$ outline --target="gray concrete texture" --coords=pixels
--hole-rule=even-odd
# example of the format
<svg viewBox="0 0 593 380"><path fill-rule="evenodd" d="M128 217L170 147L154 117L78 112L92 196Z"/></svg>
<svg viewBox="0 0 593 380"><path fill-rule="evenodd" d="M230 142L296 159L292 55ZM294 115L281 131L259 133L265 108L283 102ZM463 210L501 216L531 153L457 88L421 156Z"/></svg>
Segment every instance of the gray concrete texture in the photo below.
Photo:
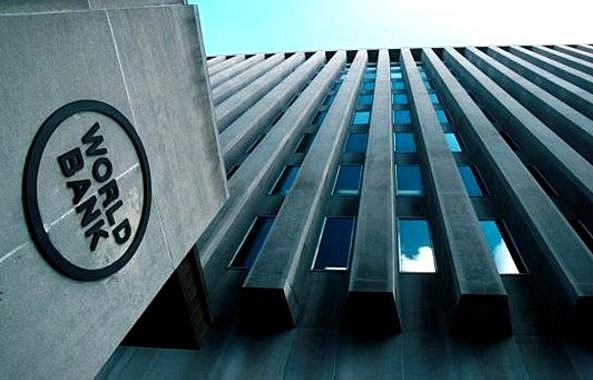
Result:
<svg viewBox="0 0 593 380"><path fill-rule="evenodd" d="M0 15L1 82L2 86L0 115L5 124L0 141L0 153L4 162L0 170L3 183L0 234L0 338L3 348L0 356L1 378L91 378L98 371L223 204L227 196L223 166L218 146L212 103L209 97L205 61L196 9L188 6L164 6L132 9L48 13L29 15ZM35 134L47 117L64 104L81 99L97 99L108 103L123 113L133 124L146 150L152 176L152 207L145 236L132 260L117 273L100 281L82 282L72 280L57 272L42 258L32 241L26 225L22 205L22 181L26 155Z"/></svg>
<svg viewBox="0 0 593 380"><path fill-rule="evenodd" d="M11 13L25 13L44 12L69 11L126 8L173 5L181 5L186 4L186 0L45 0L41 1L37 0L5 0L0 3L0 13L4 14Z"/></svg>
<svg viewBox="0 0 593 380"><path fill-rule="evenodd" d="M242 62L214 75L209 75L210 82L211 88L214 88L242 72L248 69L265 58L264 54L257 54L242 61Z"/></svg>

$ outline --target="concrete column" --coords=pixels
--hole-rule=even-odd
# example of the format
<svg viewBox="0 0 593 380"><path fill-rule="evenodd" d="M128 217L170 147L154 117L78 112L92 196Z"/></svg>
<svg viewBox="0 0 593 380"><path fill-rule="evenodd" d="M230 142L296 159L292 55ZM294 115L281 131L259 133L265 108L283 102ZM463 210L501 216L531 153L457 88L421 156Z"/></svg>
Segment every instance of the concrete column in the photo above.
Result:
<svg viewBox="0 0 593 380"><path fill-rule="evenodd" d="M593 119L593 94L579 87L528 62L497 47L488 47L488 54L506 66L510 68L556 97L575 109L588 117Z"/></svg>
<svg viewBox="0 0 593 380"><path fill-rule="evenodd" d="M265 128L270 125L276 115L291 99L297 92L316 72L325 61L325 54L322 52L318 52L295 70L279 84L270 91L254 105L252 106L236 120L220 133L220 140L226 169L229 168L237 163L245 151Z"/></svg>
<svg viewBox="0 0 593 380"><path fill-rule="evenodd" d="M383 48L379 53L367 148L353 251L348 294L344 314L344 326L348 331L364 333L399 333L401 329L397 303L399 297L396 290L399 271L396 258L394 220L395 212L393 170L393 144L391 122L391 85L389 52Z"/></svg>
<svg viewBox="0 0 593 380"><path fill-rule="evenodd" d="M211 67L208 67L208 72L209 76L211 76L224 71L239 63L244 60L245 56L243 55L237 55L230 58L225 60L225 61Z"/></svg>
<svg viewBox="0 0 593 380"><path fill-rule="evenodd" d="M224 207L199 240L197 244L211 298L224 297L224 292L236 293L236 288L232 288L221 282L224 269L231 259L237 247L256 215L259 204L273 184L303 132L317 111L327 92L347 59L344 51L338 51L305 89L261 142L259 147L249 155L229 182L230 197ZM215 320L217 313L214 308L213 312Z"/></svg>
<svg viewBox="0 0 593 380"><path fill-rule="evenodd" d="M564 79L590 92L593 92L593 76L582 72L578 70L549 58L533 52L533 51L517 46L509 46L509 51L515 55Z"/></svg>
<svg viewBox="0 0 593 380"><path fill-rule="evenodd" d="M435 244L435 256L450 299L451 311L449 329L452 334L469 338L505 336L511 333L510 317L507 295L493 262L479 226L477 217L459 173L456 162L445 140L442 129L421 78L415 61L409 49L402 49L400 58L408 87L413 115L417 125L418 153L425 166L424 174L428 200L435 223ZM438 252L440 247L445 252Z"/></svg>
<svg viewBox="0 0 593 380"><path fill-rule="evenodd" d="M593 64L592 64L559 51L551 49L547 47L541 46L532 46L532 50L538 53L562 63L579 70L590 75L593 75Z"/></svg>
<svg viewBox="0 0 593 380"><path fill-rule="evenodd" d="M588 53L593 54L593 46L581 44L582 45L576 45L575 47L578 49Z"/></svg>
<svg viewBox="0 0 593 380"><path fill-rule="evenodd" d="M264 60L265 57L264 54L257 54L239 63L228 69L218 73L214 75L210 75L210 82L211 88L214 88L237 75L242 72L250 68L256 64Z"/></svg>
<svg viewBox="0 0 593 380"><path fill-rule="evenodd" d="M301 52L295 54L261 77L249 84L248 86L237 92L220 104L215 107L217 122L219 131L223 131L236 119L250 107L254 104L265 94L273 88L292 71L305 60L305 54Z"/></svg>
<svg viewBox="0 0 593 380"><path fill-rule="evenodd" d="M266 59L240 74L215 88L212 91L213 102L215 106L221 103L229 97L249 84L270 70L284 60L284 53L278 53Z"/></svg>
<svg viewBox="0 0 593 380"><path fill-rule="evenodd" d="M477 66L520 103L539 118L546 121L547 128L550 128L590 162L593 163L593 121L558 99L558 98L542 89L475 48L465 48L465 55L473 64Z"/></svg>
<svg viewBox="0 0 593 380"><path fill-rule="evenodd" d="M494 127L432 50L424 48L423 53L424 61L444 102L456 121L457 129L464 139L469 152L476 163L480 165L482 174L487 177L506 220L514 220L527 235L531 233L538 248L529 250L521 250L521 256L525 261L534 281L546 292L544 297L553 311L553 315L566 323L590 321L593 290L593 258L564 217L523 165L521 161L496 131ZM591 331L591 327L577 326L584 331Z"/></svg>
<svg viewBox="0 0 593 380"><path fill-rule="evenodd" d="M274 223L262 248L243 285L240 313L241 322L253 328L271 330L293 327L299 312L299 299L306 294L304 278L308 271L322 220L323 208L329 196L332 181L355 104L367 58L366 51L361 50L357 54L351 67L301 167L300 172L277 215Z"/></svg>
<svg viewBox="0 0 593 380"><path fill-rule="evenodd" d="M207 67L210 68L224 61L226 58L225 56L221 55L222 56L218 56L208 59L207 62Z"/></svg>
<svg viewBox="0 0 593 380"><path fill-rule="evenodd" d="M493 114L495 118L504 122L506 131L517 143L526 148L521 151L530 161L540 163L542 171L552 178L556 177L569 188L564 194L566 198L575 197L572 201L577 202L584 201L589 203L593 202L593 166L589 163L544 124L483 73L452 48L445 48L443 54L444 63L456 73L464 88L470 90L489 111Z"/></svg>
<svg viewBox="0 0 593 380"><path fill-rule="evenodd" d="M581 50L573 47L562 45L557 45L553 47L555 48L554 49L560 52L565 53L572 56L583 60L589 62L593 62L593 53Z"/></svg>

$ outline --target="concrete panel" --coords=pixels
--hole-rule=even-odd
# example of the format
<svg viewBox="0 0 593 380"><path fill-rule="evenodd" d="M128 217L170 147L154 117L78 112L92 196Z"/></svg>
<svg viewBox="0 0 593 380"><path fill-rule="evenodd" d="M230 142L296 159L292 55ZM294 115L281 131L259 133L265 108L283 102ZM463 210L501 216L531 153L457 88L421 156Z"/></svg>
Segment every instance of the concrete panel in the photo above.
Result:
<svg viewBox="0 0 593 380"><path fill-rule="evenodd" d="M438 73L437 78L442 78L439 83L448 106L460 121L458 127L468 142L477 159L490 168L484 170L491 182L499 183L498 187L506 194L500 201L502 213L508 213L509 219L520 225L521 229L535 235L532 241L536 242L538 249L525 250L522 255L537 284L547 292L541 296L546 299L556 323L562 324L561 329L570 330L589 319L591 310L586 308L581 309L580 303L591 303L593 271L593 258L563 216L531 176L514 153L503 141L492 125L444 66L433 53L424 51L432 70ZM446 49L444 58L446 63L456 71L466 87L472 87L479 98L486 97L486 90L502 105L504 98L497 93L503 91L492 83L487 81L485 75L481 74L452 49ZM578 334L588 334L589 329L585 324L578 326ZM474 86L479 82L483 90L477 92ZM522 128L528 128L529 120L525 119ZM581 157L584 167L590 166ZM513 115L520 115L515 108ZM576 154L568 148L568 153ZM593 174L593 170L589 169L589 175Z"/></svg>
<svg viewBox="0 0 593 380"><path fill-rule="evenodd" d="M295 145L320 105L328 89L346 60L346 54L338 51L316 76L265 137L259 145L245 160L229 182L230 197L228 201L197 243L209 290L214 300L215 309L219 299L223 305L226 298L215 297L222 292L230 292L225 287L230 285L220 280L229 276L226 267L254 218L259 204L272 186ZM221 314L214 309L215 319Z"/></svg>
<svg viewBox="0 0 593 380"><path fill-rule="evenodd" d="M254 65L264 60L265 56L264 54L258 54L246 59L230 68L214 75L209 75L211 88L214 88L237 75L242 72L250 68Z"/></svg>
<svg viewBox="0 0 593 380"><path fill-rule="evenodd" d="M377 65L377 73L363 176L356 232L350 274L350 282L344 314L344 323L346 328L354 332L363 333L367 332L396 333L401 330L397 304L398 298L396 290L398 267L396 263L394 217L395 219L392 130L385 127L391 125L391 85L389 56L387 50L380 50Z"/></svg>
<svg viewBox="0 0 593 380"><path fill-rule="evenodd" d="M284 60L284 54L281 53L277 53L254 66L221 85L212 90L212 95L213 101L215 105L218 105L228 98L272 69Z"/></svg>
<svg viewBox="0 0 593 380"><path fill-rule="evenodd" d="M2 181L0 232L0 271L2 299L0 305L0 339L7 348L0 356L3 376L10 378L90 378L98 371L224 202L226 194L222 163L218 148L211 102L208 95L204 57L195 9L191 7L174 6L111 11L64 12L0 17L1 81L2 85L0 117L7 123L0 141L0 155L4 163L0 169ZM82 99L99 99L116 108L132 125L144 147L150 167L152 190L151 210L144 237L130 261L116 273L102 280L83 282L70 279L54 269L42 258L27 229L22 200L22 181L27 153L39 128L52 113L65 104ZM125 145L122 141L110 142L106 131L105 139L111 159L119 165L129 165ZM133 166L118 177L118 182L126 190L135 170ZM37 187L63 196L59 188L47 187L52 178ZM52 209L62 203L45 201L47 215L52 215ZM64 241L75 236L62 233L55 239ZM83 122L88 115L73 115L73 120ZM47 234L52 230L53 220L48 220ZM171 178L177 178L175 186L171 187ZM169 60L172 55L178 57L175 63Z"/></svg>
<svg viewBox="0 0 593 380"><path fill-rule="evenodd" d="M235 93L223 102L217 105L215 109L216 117L219 131L223 131L235 120L250 107L255 104L258 100L273 88L292 71L305 60L305 53L296 53L269 71L264 75L251 83L246 87Z"/></svg>
<svg viewBox="0 0 593 380"><path fill-rule="evenodd" d="M171 5L181 5L185 4L185 0L46 0L42 1L36 0L8 0L0 2L0 13L23 13L44 12L67 11L72 11L94 9L105 9L126 8Z"/></svg>
<svg viewBox="0 0 593 380"><path fill-rule="evenodd" d="M593 64L565 53L547 47L541 46L532 46L531 49L535 52L569 66L581 71L589 75L593 75Z"/></svg>
<svg viewBox="0 0 593 380"><path fill-rule="evenodd" d="M509 46L509 51L515 55L564 79L590 92L593 92L593 76L582 72L578 70L549 58L533 52L530 50L517 46Z"/></svg>
<svg viewBox="0 0 593 380"><path fill-rule="evenodd" d="M245 59L245 55L236 55L225 60L225 61L218 64L212 67L209 67L208 72L209 76L212 76L216 74L224 71L231 68L233 65L237 65L238 64Z"/></svg>
<svg viewBox="0 0 593 380"><path fill-rule="evenodd" d="M546 125L551 129L591 163L593 163L593 152L591 148L593 144L593 121L558 99L555 95L549 93L515 73L477 49L468 47L465 51L465 56L519 102L541 120L545 120ZM583 106L591 108L590 104Z"/></svg>
<svg viewBox="0 0 593 380"><path fill-rule="evenodd" d="M227 58L224 56L216 56L218 57L214 57L207 60L207 68L211 68L211 67L220 63L224 61Z"/></svg>
<svg viewBox="0 0 593 380"><path fill-rule="evenodd" d="M589 45L580 44L582 45L574 45L575 48L591 54L593 54L593 47Z"/></svg>
<svg viewBox="0 0 593 380"><path fill-rule="evenodd" d="M302 258L309 255L315 248L315 237L321 225L323 206L329 196L331 182L351 118L367 58L366 52L359 51L306 157L301 166L300 173L286 197L264 244L243 285L240 318L250 327L260 329L282 329L294 326L301 305L299 299L303 296L305 284L299 282L297 274L301 269L309 266L310 262L302 262Z"/></svg>
<svg viewBox="0 0 593 380"><path fill-rule="evenodd" d="M403 48L400 58L411 98L413 114L418 128L419 154L426 167L424 184L427 184L427 194L436 226L435 240L441 240L435 244L437 263L448 279L444 284L450 296L451 311L450 332L469 338L499 337L510 334L511 330L507 296L487 247L475 213L453 157L445 140L441 126L438 121L414 60L409 50ZM438 248L443 248L444 252L438 252Z"/></svg>
<svg viewBox="0 0 593 380"><path fill-rule="evenodd" d="M563 45L555 45L554 50L570 55L588 62L593 63L593 54L589 52L569 46Z"/></svg>
<svg viewBox="0 0 593 380"><path fill-rule="evenodd" d="M305 85L318 70L325 61L325 55L320 52L310 58L298 67L236 120L220 133L220 137L225 167L229 168L238 163L241 157L258 136L265 132L267 127L272 123L273 119L292 98L296 95L298 90Z"/></svg>

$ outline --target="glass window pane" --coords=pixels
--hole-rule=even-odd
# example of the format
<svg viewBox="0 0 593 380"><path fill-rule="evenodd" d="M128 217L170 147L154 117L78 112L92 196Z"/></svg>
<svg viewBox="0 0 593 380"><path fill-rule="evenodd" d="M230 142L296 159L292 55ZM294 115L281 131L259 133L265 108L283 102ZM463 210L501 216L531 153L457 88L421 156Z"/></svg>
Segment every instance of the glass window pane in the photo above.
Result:
<svg viewBox="0 0 593 380"><path fill-rule="evenodd" d="M393 113L393 118L394 118L393 122L396 124L410 124L411 122L411 115L409 110L395 110Z"/></svg>
<svg viewBox="0 0 593 380"><path fill-rule="evenodd" d="M399 254L400 272L409 272L432 273L436 272L431 236L427 220L423 219L398 219L398 246Z"/></svg>
<svg viewBox="0 0 593 380"><path fill-rule="evenodd" d="M323 121L326 115L326 111L321 111L319 112L318 112L313 121L313 124L318 125L320 125Z"/></svg>
<svg viewBox="0 0 593 380"><path fill-rule="evenodd" d="M408 98L406 94L393 94L393 103L399 105L403 105L408 104Z"/></svg>
<svg viewBox="0 0 593 380"><path fill-rule="evenodd" d="M365 95L360 95L358 99L358 104L363 105L371 105L373 101L373 95L371 94L363 94Z"/></svg>
<svg viewBox="0 0 593 380"><path fill-rule="evenodd" d="M495 220L481 220L480 225L484 234L491 256L495 263L498 273L503 274L517 274L519 271L511 255L507 244L502 236L498 225Z"/></svg>
<svg viewBox="0 0 593 380"><path fill-rule="evenodd" d="M471 166L465 165L461 165L458 167L461 176L464 183L469 196L482 196L484 195L481 187Z"/></svg>
<svg viewBox="0 0 593 380"><path fill-rule="evenodd" d="M359 192L360 182L362 169L362 165L340 165L337 177L334 188L333 195L357 195Z"/></svg>
<svg viewBox="0 0 593 380"><path fill-rule="evenodd" d="M345 270L348 268L349 258L352 243L354 227L355 222L354 217L327 217L325 220L313 268L315 270Z"/></svg>
<svg viewBox="0 0 593 380"><path fill-rule="evenodd" d="M414 134L410 132L396 132L395 135L395 142L394 146L396 152L401 153L411 153L416 152L416 147L414 138Z"/></svg>
<svg viewBox="0 0 593 380"><path fill-rule="evenodd" d="M461 152L462 150L461 146L455 134L456 133L445 133L445 138L451 152Z"/></svg>
<svg viewBox="0 0 593 380"><path fill-rule="evenodd" d="M436 110L436 115L439 122L440 123L448 123L449 121L447 116L444 110L438 109L440 110Z"/></svg>
<svg viewBox="0 0 593 380"><path fill-rule="evenodd" d="M372 81L363 81L362 86L362 90L373 90L374 88L374 82Z"/></svg>
<svg viewBox="0 0 593 380"><path fill-rule="evenodd" d="M423 70L419 70L421 78L424 80L428 80L428 78L426 72L422 69Z"/></svg>
<svg viewBox="0 0 593 380"><path fill-rule="evenodd" d="M392 81L392 89L395 90L404 90L405 88L405 84L403 80L396 80Z"/></svg>
<svg viewBox="0 0 593 380"><path fill-rule="evenodd" d="M349 133L345 148L345 152L364 153L366 149L366 145L367 135L366 133Z"/></svg>
<svg viewBox="0 0 593 380"><path fill-rule="evenodd" d="M363 79L368 80L374 80L376 76L376 72L374 71L368 71L368 69L364 72Z"/></svg>
<svg viewBox="0 0 593 380"><path fill-rule="evenodd" d="M396 167L397 195L412 196L419 196L423 195L423 189L421 177L420 170L418 165L397 165Z"/></svg>
<svg viewBox="0 0 593 380"><path fill-rule="evenodd" d="M424 85L427 90L432 90L432 88L430 82L427 80L423 80Z"/></svg>
<svg viewBox="0 0 593 380"><path fill-rule="evenodd" d="M311 133L305 133L302 138L297 147L296 152L299 153L304 153L307 151L313 140L313 134Z"/></svg>
<svg viewBox="0 0 593 380"><path fill-rule="evenodd" d="M328 96L327 96L323 104L323 105L328 106L330 106L333 102L335 98L335 95L330 95Z"/></svg>
<svg viewBox="0 0 593 380"><path fill-rule="evenodd" d="M238 252L230 265L236 267L241 267L250 268L255 260L256 257L260 250L275 219L274 217L257 217L255 222L249 231Z"/></svg>
<svg viewBox="0 0 593 380"><path fill-rule="evenodd" d="M275 186L273 190L272 194L280 194L284 195L288 193L294 181L297 176L300 169L300 165L289 165L284 169Z"/></svg>
<svg viewBox="0 0 593 380"><path fill-rule="evenodd" d="M434 93L430 93L429 96L430 101L434 104L438 104L439 102L438 96Z"/></svg>
<svg viewBox="0 0 593 380"><path fill-rule="evenodd" d="M368 111L356 111L354 115L353 125L362 125L369 124L370 120L370 112Z"/></svg>

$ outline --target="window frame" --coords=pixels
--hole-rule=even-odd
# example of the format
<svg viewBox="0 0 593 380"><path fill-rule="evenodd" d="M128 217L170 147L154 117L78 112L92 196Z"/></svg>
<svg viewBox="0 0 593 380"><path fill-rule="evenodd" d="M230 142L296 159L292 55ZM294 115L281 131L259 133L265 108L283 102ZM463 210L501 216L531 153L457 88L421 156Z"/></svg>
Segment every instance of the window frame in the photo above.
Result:
<svg viewBox="0 0 593 380"><path fill-rule="evenodd" d="M357 220L356 216L340 215L334 216L330 215L324 217L319 234L318 235L315 252L310 268L310 271L315 272L347 272L349 271L352 258L354 244L354 240L356 232L356 226ZM329 218L342 219L352 219L352 224L350 236L350 240L348 246L347 262L345 267L335 267L315 268L325 230L326 225Z"/></svg>

